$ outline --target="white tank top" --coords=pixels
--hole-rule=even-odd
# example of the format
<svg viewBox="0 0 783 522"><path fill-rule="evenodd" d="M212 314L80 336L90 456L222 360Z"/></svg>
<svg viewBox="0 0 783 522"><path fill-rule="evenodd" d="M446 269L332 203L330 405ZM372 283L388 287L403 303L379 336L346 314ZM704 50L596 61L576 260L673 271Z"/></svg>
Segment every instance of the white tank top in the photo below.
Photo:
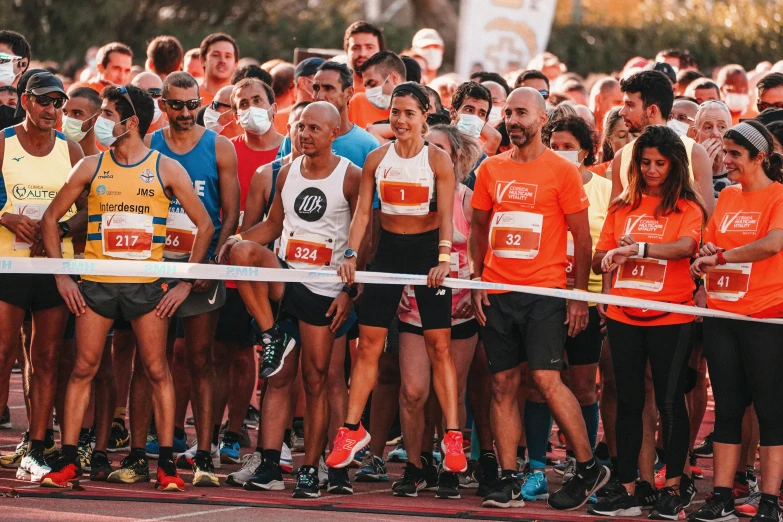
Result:
<svg viewBox="0 0 783 522"><path fill-rule="evenodd" d="M428 149L429 145L425 140L423 148L417 155L411 158L401 158L396 152L394 143L389 147L384 157L378 166L375 173L376 187L381 203L381 210L383 214L400 215L425 215L436 210L436 203L434 173L429 163Z"/></svg>
<svg viewBox="0 0 783 522"><path fill-rule="evenodd" d="M346 171L350 161L344 158L327 178L316 180L305 179L301 174L302 156L293 161L281 193L284 212L284 221L280 247L278 255L290 268L311 270L334 271L342 261L344 252L347 247L351 216L350 204L345 198L343 189ZM315 294L330 297L336 297L343 287L342 283L305 282L304 285Z"/></svg>

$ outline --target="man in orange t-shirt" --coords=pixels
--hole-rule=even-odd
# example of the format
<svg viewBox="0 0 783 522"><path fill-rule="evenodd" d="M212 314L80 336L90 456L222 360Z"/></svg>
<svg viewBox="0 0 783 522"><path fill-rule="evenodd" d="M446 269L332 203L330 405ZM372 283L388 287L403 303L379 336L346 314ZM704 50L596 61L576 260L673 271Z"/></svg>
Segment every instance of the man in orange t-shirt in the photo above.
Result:
<svg viewBox="0 0 783 522"><path fill-rule="evenodd" d="M345 31L343 44L348 60L348 64L354 73L354 79L353 84L355 93L364 92L361 71L363 65L370 57L379 52L386 50L385 40L382 28L365 21L357 21L350 25Z"/></svg>
<svg viewBox="0 0 783 522"><path fill-rule="evenodd" d="M236 69L239 58L239 49L234 38L224 33L213 33L203 39L200 46L200 56L204 69L204 79L200 86L199 91L202 101L202 106L206 106L211 104L217 92L222 88L231 84L231 77Z"/></svg>
<svg viewBox="0 0 783 522"><path fill-rule="evenodd" d="M362 79L365 91L354 94L349 104L348 115L349 120L364 130L370 125L379 121L388 120L390 115L391 93L396 86L406 81L406 69L404 63L398 55L389 51L383 51L374 55L364 62L361 69Z"/></svg>
<svg viewBox="0 0 783 522"><path fill-rule="evenodd" d="M513 148L483 161L478 170L472 203L474 210L468 247L476 275L483 281L553 288L566 288L566 259L567 230L571 231L574 241L574 276L576 289L587 290L591 248L587 209L589 205L577 167L545 147L541 139L541 128L547 120L545 101L536 89L523 87L511 92L504 109L505 122ZM575 336L587 326L588 303L522 293L473 291L473 303L477 319L482 326L482 335L492 376L493 394L491 405L492 428L502 472L502 486L485 498L484 506L519 505L522 495L514 477L516 466L516 448L521 430L517 399L522 363L527 363L532 381L568 440L577 461L577 473L573 480L581 481L580 487L570 491L560 490L549 497L549 506L561 510L578 508L609 479L609 470L594 460L579 403L559 377L563 368L566 335ZM544 408L536 408L548 419L549 412Z"/></svg>

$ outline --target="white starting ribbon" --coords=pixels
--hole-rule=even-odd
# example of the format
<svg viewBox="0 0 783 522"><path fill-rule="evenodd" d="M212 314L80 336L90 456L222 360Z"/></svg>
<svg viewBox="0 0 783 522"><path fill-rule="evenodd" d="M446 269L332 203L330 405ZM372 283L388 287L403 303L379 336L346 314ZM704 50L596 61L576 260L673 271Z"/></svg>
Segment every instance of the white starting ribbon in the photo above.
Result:
<svg viewBox="0 0 783 522"><path fill-rule="evenodd" d="M262 268L226 265L162 262L111 260L57 259L39 258L0 257L0 274L48 274L152 277L171 278L281 282L321 282L338 283L342 281L336 271ZM783 324L783 319L760 319L716 310L663 302L593 293L579 290L557 289L447 278L442 285L451 288L502 291L509 291L610 305L633 307L675 313L758 322ZM403 274L359 271L355 277L356 282L371 284L427 285L427 276Z"/></svg>

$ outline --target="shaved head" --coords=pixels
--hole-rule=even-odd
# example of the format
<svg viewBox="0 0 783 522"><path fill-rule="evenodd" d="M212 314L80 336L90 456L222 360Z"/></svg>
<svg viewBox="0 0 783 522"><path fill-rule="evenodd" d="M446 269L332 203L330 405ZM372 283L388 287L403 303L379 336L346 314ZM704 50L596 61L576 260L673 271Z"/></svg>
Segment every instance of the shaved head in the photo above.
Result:
<svg viewBox="0 0 783 522"><path fill-rule="evenodd" d="M163 83L160 77L156 74L149 72L142 72L137 75L134 78L131 82L132 85L144 90L153 89L162 89Z"/></svg>
<svg viewBox="0 0 783 522"><path fill-rule="evenodd" d="M529 87L520 87L511 92L504 107L504 115L509 138L512 144L518 148L541 144L541 129L547 120L546 105L544 98L537 90Z"/></svg>
<svg viewBox="0 0 783 522"><path fill-rule="evenodd" d="M231 104L231 95L234 89L234 85L228 85L218 90L214 98L214 100L220 103Z"/></svg>
<svg viewBox="0 0 783 522"><path fill-rule="evenodd" d="M593 127L595 127L596 120L595 116L591 110L587 106L583 105L576 105L575 108L578 116L584 120Z"/></svg>
<svg viewBox="0 0 783 522"><path fill-rule="evenodd" d="M508 97L506 103L518 107L523 107L531 111L536 108L538 112L546 112L546 102L541 94L536 90L530 87L519 87L511 92Z"/></svg>
<svg viewBox="0 0 783 522"><path fill-rule="evenodd" d="M506 91L504 87L498 83L493 81L486 81L481 84L489 90L491 94L492 98L493 105L499 105L505 102L507 95Z"/></svg>
<svg viewBox="0 0 783 522"><path fill-rule="evenodd" d="M302 113L301 119L312 119L324 125L330 129L339 128L341 124L341 120L339 112L331 103L321 101L309 104Z"/></svg>

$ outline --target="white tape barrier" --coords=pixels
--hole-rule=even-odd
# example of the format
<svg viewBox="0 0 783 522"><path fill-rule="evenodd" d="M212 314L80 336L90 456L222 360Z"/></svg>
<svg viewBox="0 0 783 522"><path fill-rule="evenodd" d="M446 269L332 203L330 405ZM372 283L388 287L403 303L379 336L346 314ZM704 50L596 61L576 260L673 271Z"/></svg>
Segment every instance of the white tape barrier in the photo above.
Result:
<svg viewBox="0 0 783 522"><path fill-rule="evenodd" d="M335 271L316 271L292 269L276 269L207 264L110 260L97 260L0 257L0 274L22 273L27 274L50 274L153 277L174 278L282 282L341 282L340 278ZM591 293L585 291L556 289L446 278L444 287L510 291L611 305L641 308L668 312L747 321L783 324L783 319L759 319L721 311L655 301ZM356 272L356 282L372 284L426 285L427 276L392 273Z"/></svg>

